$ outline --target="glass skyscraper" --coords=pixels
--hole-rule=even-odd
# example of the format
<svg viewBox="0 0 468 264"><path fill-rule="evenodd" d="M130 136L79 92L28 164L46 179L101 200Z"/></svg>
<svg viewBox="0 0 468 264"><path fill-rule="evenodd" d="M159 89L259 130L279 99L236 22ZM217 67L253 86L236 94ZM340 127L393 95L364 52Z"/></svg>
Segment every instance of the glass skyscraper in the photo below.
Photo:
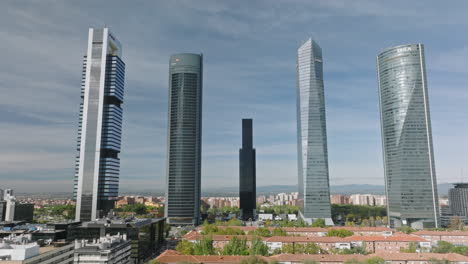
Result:
<svg viewBox="0 0 468 264"><path fill-rule="evenodd" d="M253 147L253 119L242 119L242 147L239 151L239 189L239 202L242 220L254 220L256 211L256 161L255 150Z"/></svg>
<svg viewBox="0 0 468 264"><path fill-rule="evenodd" d="M121 147L122 107L124 91L124 82L125 64L121 59L122 49L120 43L110 32L108 28L96 29L90 28L89 32L87 53L84 57L81 91L81 98L78 137L74 192L76 201L76 221L90 221L103 216L113 207L118 195L118 190L120 163L119 155Z"/></svg>
<svg viewBox="0 0 468 264"><path fill-rule="evenodd" d="M450 209L451 213L455 216L463 216L468 217L468 183L454 183L454 187L449 190L449 199Z"/></svg>
<svg viewBox="0 0 468 264"><path fill-rule="evenodd" d="M377 56L377 63L380 105L383 153L388 213L391 226L396 227L403 225L412 226L413 228L434 227L439 227L439 209L433 151L431 126L425 65L424 48L423 44L411 44L393 47L385 50Z"/></svg>
<svg viewBox="0 0 468 264"><path fill-rule="evenodd" d="M305 221L310 223L317 219L324 219L327 225L333 225L331 218L331 211L329 185L328 159L324 92L323 73L322 51L319 45L310 38L297 50L297 125L298 169L299 200L300 214Z"/></svg>
<svg viewBox="0 0 468 264"><path fill-rule="evenodd" d="M202 119L202 86L203 58L201 54L193 54L183 53L170 56L169 77L169 88L168 121L167 178L166 201L165 214L170 224L177 225L197 225L200 220L201 154Z"/></svg>

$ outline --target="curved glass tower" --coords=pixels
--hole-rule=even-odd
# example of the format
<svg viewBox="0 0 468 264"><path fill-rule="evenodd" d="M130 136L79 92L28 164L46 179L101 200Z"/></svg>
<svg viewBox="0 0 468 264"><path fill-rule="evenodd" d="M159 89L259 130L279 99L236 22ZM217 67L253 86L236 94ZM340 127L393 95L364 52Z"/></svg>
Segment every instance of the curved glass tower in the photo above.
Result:
<svg viewBox="0 0 468 264"><path fill-rule="evenodd" d="M201 166L202 104L202 54L175 54L170 57L169 84L168 135L167 166L166 216L170 224L179 225L198 225L200 218L200 196Z"/></svg>
<svg viewBox="0 0 468 264"><path fill-rule="evenodd" d="M378 78L380 101L381 124L386 190L390 225L395 227L406 225L419 229L425 227L439 227L439 220L437 186L435 171L432 141L432 137L424 56L424 46L420 44L410 44L393 47L385 50L377 56Z"/></svg>
<svg viewBox="0 0 468 264"><path fill-rule="evenodd" d="M324 219L327 225L333 225L331 218L331 211L329 187L329 181L328 160L326 126L323 72L322 51L319 45L310 38L297 50L297 131L299 194L299 199L300 215L305 221L310 223L317 219Z"/></svg>
<svg viewBox="0 0 468 264"><path fill-rule="evenodd" d="M120 43L110 32L107 28L99 29L90 28L89 33L87 54L84 58L81 92L81 97L78 142L77 146L78 154L76 161L75 180L76 216L76 221L90 221L103 216L113 207L118 195L118 190L120 163L119 155L121 144L122 110L121 104L123 103L125 65L121 58L122 49Z"/></svg>

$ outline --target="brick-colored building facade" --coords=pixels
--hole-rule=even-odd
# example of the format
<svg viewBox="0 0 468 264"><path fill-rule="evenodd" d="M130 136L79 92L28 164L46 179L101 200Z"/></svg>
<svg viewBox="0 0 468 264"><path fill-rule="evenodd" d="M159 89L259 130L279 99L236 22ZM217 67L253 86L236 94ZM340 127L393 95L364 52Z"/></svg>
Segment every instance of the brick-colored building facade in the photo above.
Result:
<svg viewBox="0 0 468 264"><path fill-rule="evenodd" d="M279 236L265 237L261 238L268 247L271 253L277 248L281 248L285 245L289 245L315 243L321 248L328 251L335 249L351 248L359 246L360 247L365 247L366 251L373 253L399 253L403 249L408 249L412 243L423 251L428 251L431 246L430 242L420 237L412 235L408 235L403 233L395 233L394 235L388 236L365 236L355 235L343 238L339 237L311 236ZM232 239L233 235L211 235L214 247L221 249ZM192 242L196 242L204 237L197 231L192 231L184 236L184 239ZM238 238L242 239L246 238L249 243L252 238L250 235L239 235Z"/></svg>
<svg viewBox="0 0 468 264"><path fill-rule="evenodd" d="M426 231L422 230L424 231L418 231L411 234L416 235L429 241L433 243L434 244L438 242L439 241L444 241L457 245L468 245L468 232L466 231Z"/></svg>
<svg viewBox="0 0 468 264"><path fill-rule="evenodd" d="M344 226L340 226L338 227L321 228L319 227L281 227L288 235L293 236L325 236L328 231L332 229L343 229L351 231L356 235L361 235L365 236L372 235L381 235L383 236L388 235L392 235L394 230L386 227L366 227ZM233 228L241 230L246 234L250 231L256 230L258 228L253 226L229 226L229 228ZM267 228L272 231L276 228L274 227ZM225 228L227 227L220 226L217 228ZM197 230L202 231L202 227Z"/></svg>
<svg viewBox="0 0 468 264"><path fill-rule="evenodd" d="M296 264L303 263L307 260L311 261L315 261L321 264L342 264L348 261L354 260L361 261L376 257L384 259L387 264L431 264L435 260L447 261L448 263L455 264L468 264L468 257L459 254L451 253L447 254L425 253L398 253L394 254L386 253L376 253L378 254L362 255L319 255L297 254L281 254L268 257L258 256L258 258L262 259L266 262L276 262L284 264ZM173 264L185 262L194 263L208 263L213 264L220 263L239 263L243 260L249 258L249 256L217 256L219 255L203 256L185 255L173 250L167 250L155 259L158 263L164 263Z"/></svg>

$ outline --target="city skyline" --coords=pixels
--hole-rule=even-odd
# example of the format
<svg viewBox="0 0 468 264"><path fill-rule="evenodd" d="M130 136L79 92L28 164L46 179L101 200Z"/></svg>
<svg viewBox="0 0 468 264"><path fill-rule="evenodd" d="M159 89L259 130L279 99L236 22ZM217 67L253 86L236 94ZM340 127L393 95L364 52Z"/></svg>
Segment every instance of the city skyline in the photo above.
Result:
<svg viewBox="0 0 468 264"><path fill-rule="evenodd" d="M350 183L358 179L363 182L383 184L377 89L375 71L375 55L385 48L402 43L421 42L425 44L430 91L435 155L439 182L460 181L460 169L467 158L466 121L463 105L467 96L463 89L467 40L460 34L453 34L467 23L453 8L441 6L438 10L455 12L448 21L438 18L438 14L411 2L403 12L386 4L347 4L337 1L336 5L321 3L300 5L305 12L276 4L264 10L264 15L256 18L246 9L234 11L228 3L213 4L208 7L181 6L173 3L161 3L155 16L150 16L144 9L151 10L152 5L137 8L118 7L93 17L103 6L96 4L96 11L69 3L42 4L36 3L27 8L16 2L1 9L10 11L1 18L7 29L1 33L6 41L0 44L11 64L2 65L2 87L8 87L1 102L5 110L1 116L2 144L4 151L0 159L3 170L0 175L5 185L20 191L72 191L74 147L80 78L78 74L87 28L107 24L125 44L129 79L127 85L130 89L124 122L123 141L121 185L131 189L145 188L151 182L158 186L165 185L165 135L167 100L167 60L170 54L186 50L208 53L205 107L205 120L214 120L204 130L202 186L237 185L237 153L240 136L236 124L241 116L251 116L257 121L258 185L296 183L295 125L294 62L291 58L300 41L309 34L318 39L327 58L324 69L328 90L326 94L329 135L330 180L332 185ZM198 34L190 33L191 25L185 20L171 19L168 14L176 8L192 20L202 17ZM151 30L140 35L139 23L122 15L129 10L142 12L141 21L150 22ZM360 31L339 28L347 23L364 29L372 27L373 21L382 29L370 36ZM188 36L193 40L193 48L177 41ZM240 50L236 57L225 52L226 47ZM327 25L311 32L310 22ZM338 23L326 24L338 15L342 18ZM253 23L251 29L243 20ZM252 90L255 96L245 96ZM75 14L75 9L86 11ZM328 15L314 17L315 13ZM25 187L24 180L32 183ZM276 18L283 20L275 25ZM361 21L353 20L360 15ZM254 7L263 7L261 2Z"/></svg>

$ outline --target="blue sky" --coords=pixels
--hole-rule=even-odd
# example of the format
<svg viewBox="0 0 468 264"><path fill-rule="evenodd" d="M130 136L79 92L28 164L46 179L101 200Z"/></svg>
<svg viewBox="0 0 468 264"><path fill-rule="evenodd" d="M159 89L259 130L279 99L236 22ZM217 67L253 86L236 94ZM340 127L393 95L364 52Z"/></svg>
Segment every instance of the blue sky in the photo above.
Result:
<svg viewBox="0 0 468 264"><path fill-rule="evenodd" d="M165 182L168 63L170 54L181 52L204 53L203 142L202 187L238 186L238 152L241 142L241 118L254 118L254 144L257 150L257 185L284 184L297 184L296 146L295 79L295 53L301 42L310 37L314 38L323 50L330 175L331 185L355 183L383 184L383 176L375 56L384 48L395 45L420 42L425 44L437 176L439 183L459 181L462 168L468 176L468 113L466 105L468 98L468 51L467 18L468 2L463 1L368 1L330 0L222 1L64 1L41 0L37 1L1 1L0 6L0 147L0 188L13 187L19 192L42 191L72 191L80 94L82 58L86 50L88 28L107 25L122 43L126 72L122 153L121 158L121 190L162 190Z"/></svg>

